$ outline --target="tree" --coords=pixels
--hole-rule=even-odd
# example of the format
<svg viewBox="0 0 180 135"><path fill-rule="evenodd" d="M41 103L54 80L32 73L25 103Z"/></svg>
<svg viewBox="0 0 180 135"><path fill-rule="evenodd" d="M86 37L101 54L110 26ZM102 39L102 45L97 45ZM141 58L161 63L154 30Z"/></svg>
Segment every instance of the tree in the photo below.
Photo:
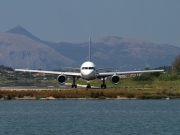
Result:
<svg viewBox="0 0 180 135"><path fill-rule="evenodd" d="M178 73L176 72L180 73L180 53L175 59L173 63L172 64L172 68L173 72Z"/></svg>

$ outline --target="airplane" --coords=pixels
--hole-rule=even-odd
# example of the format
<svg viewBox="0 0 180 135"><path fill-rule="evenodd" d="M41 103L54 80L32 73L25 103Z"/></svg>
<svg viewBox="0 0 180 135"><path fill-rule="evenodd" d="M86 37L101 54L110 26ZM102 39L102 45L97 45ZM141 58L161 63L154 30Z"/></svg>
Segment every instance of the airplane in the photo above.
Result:
<svg viewBox="0 0 180 135"><path fill-rule="evenodd" d="M117 72L119 71L113 72L98 72L98 68L96 71L95 65L91 60L91 38L89 38L89 61L84 62L81 66L79 70L79 72L66 72L50 71L38 70L20 69L15 69L15 71L26 72L46 73L51 74L56 74L58 75L57 80L59 83L60 84L65 84L67 77L67 76L71 76L73 78L72 87L73 88L77 88L77 86L76 81L80 78L87 80L87 84L86 88L91 88L91 86L89 82L91 80L93 80L97 78L102 80L101 89L106 89L107 87L105 81L106 77L111 77L111 79L112 83L116 85L119 84L120 80L120 75L131 74L152 73L150 72L164 72L164 70L147 70L137 71L133 71ZM101 67L100 71L102 69Z"/></svg>

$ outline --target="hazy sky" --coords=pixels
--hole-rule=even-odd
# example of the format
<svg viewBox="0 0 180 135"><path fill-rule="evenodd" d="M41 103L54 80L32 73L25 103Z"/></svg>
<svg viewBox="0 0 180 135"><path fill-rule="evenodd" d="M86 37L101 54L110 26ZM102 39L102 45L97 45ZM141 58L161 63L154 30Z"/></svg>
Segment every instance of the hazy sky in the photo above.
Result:
<svg viewBox="0 0 180 135"><path fill-rule="evenodd" d="M55 42L70 42L75 43L88 42L89 37L95 40L104 36L111 36L128 37L142 39L156 43L164 43L179 46L180 48L180 0L0 0L0 32L4 32L9 30L19 25L23 27L33 34L39 38L43 40Z"/></svg>

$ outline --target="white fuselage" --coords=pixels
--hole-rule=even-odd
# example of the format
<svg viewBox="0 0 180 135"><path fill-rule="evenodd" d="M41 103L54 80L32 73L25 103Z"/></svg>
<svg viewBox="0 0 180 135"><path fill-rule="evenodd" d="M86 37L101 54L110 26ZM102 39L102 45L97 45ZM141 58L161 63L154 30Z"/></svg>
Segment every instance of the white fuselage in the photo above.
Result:
<svg viewBox="0 0 180 135"><path fill-rule="evenodd" d="M84 62L81 66L80 72L81 74L82 79L89 80L91 80L96 79L96 75L95 64L93 62L87 61L88 62Z"/></svg>

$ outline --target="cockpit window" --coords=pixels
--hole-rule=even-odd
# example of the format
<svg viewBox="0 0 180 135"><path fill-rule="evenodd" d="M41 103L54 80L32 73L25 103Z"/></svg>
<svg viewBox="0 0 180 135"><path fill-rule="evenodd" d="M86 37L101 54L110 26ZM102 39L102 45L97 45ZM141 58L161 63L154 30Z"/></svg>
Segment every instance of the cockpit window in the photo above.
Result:
<svg viewBox="0 0 180 135"><path fill-rule="evenodd" d="M82 67L82 70L87 69L91 70L95 70L95 68L93 67Z"/></svg>
<svg viewBox="0 0 180 135"><path fill-rule="evenodd" d="M91 69L95 70L95 68L93 67L89 67L89 69Z"/></svg>

